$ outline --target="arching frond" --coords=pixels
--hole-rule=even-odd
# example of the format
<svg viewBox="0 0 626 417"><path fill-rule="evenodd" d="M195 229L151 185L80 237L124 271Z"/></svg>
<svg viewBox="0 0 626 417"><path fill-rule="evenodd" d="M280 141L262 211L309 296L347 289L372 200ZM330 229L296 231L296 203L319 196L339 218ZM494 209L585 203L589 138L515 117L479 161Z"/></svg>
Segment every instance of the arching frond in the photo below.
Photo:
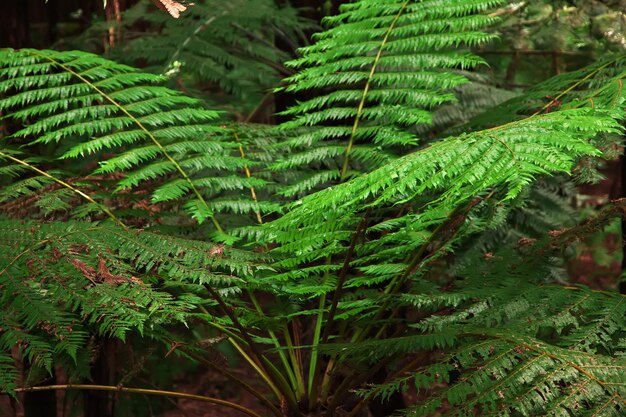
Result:
<svg viewBox="0 0 626 417"><path fill-rule="evenodd" d="M305 252L308 260L312 255L312 245L332 251L328 245L332 242L345 241L345 230L353 230L360 216L369 208L374 210L428 196L425 203L410 216L413 234L426 233L429 228L444 221L461 205L468 204L482 192L492 189L500 193L504 201L513 199L538 175L553 172L569 172L577 157L600 154L589 140L599 133L621 131L619 124L601 112L590 109L574 109L538 116L497 128L444 139L425 149L395 160L372 172L335 187L329 188L294 203L291 211L268 227L271 238L285 244L290 254L296 248L309 247Z"/></svg>
<svg viewBox="0 0 626 417"><path fill-rule="evenodd" d="M195 315L194 311L202 301L203 285L210 285L226 295L239 292L239 288L259 266L251 254L218 245L138 231L130 231L108 223L97 224L76 222L24 223L2 220L0 226L0 285L3 289L0 299L1 318L0 351L4 355L17 345L22 358L27 358L30 364L51 371L54 357L64 355L75 360L88 351L87 340L90 333L125 339L129 333L136 333L169 344L171 340L166 327L176 324L187 324ZM0 355L0 367L7 369L0 381L2 390L10 390L15 384L13 364ZM79 361L75 366L89 366Z"/></svg>
<svg viewBox="0 0 626 417"><path fill-rule="evenodd" d="M342 5L341 14L326 19L329 29L316 36L316 43L301 50L303 56L289 64L301 70L287 80L286 92L321 91L317 96L297 104L284 113L296 117L282 126L286 129L315 126L312 130L304 128L289 144L298 153L276 164L275 168L313 167L318 174L320 170L339 171L341 180L347 178L351 168L364 171L381 166L400 150L417 145L418 139L411 128L432 123L431 109L455 99L450 89L466 82L466 78L451 69L471 68L483 62L478 56L458 51L461 46L469 47L488 41L492 36L480 30L497 19L479 13L500 3L496 1L451 2L427 1L377 1L363 0ZM304 181L310 183L328 178L330 174L325 176L306 175Z"/></svg>
<svg viewBox="0 0 626 417"><path fill-rule="evenodd" d="M254 168L256 161L242 158L234 132L213 124L219 113L204 108L199 101L161 86L164 77L139 72L129 67L87 53L25 50L17 51L5 50L0 53L0 91L5 95L0 101L0 111L21 127L11 135L9 144L23 144L19 159L26 161L36 145L56 146L55 156L68 161L85 158L94 164L100 158L95 174L104 174L117 181L116 191L125 192L138 188L149 188L152 204L171 202L181 203L199 223L208 218L220 229L213 213L233 209L227 204L208 201L214 198L228 196L229 191L264 187L266 180L242 177L246 167ZM239 203L238 212L252 213L276 210L275 206L259 205L252 197ZM14 187L15 191L5 190L5 199L13 198L29 189L30 193L50 182L50 178L28 179L40 185ZM4 170L8 174L27 169L14 160ZM71 173L58 173L64 179ZM13 152L8 144L5 154Z"/></svg>

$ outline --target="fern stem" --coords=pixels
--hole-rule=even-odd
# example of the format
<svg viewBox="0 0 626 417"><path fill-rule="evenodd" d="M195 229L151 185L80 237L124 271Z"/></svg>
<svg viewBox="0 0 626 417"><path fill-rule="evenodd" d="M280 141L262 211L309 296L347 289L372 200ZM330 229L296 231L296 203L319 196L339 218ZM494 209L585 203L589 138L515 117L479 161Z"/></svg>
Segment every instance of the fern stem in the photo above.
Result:
<svg viewBox="0 0 626 417"><path fill-rule="evenodd" d="M457 213L461 210L461 206L457 206L448 217L450 220L439 225L431 235L430 239L418 248L418 249L408 260L409 264L403 273L393 278L384 291L385 296L395 293L401 289L406 280L411 274L414 269L423 261L423 256L427 248L442 231L445 230L450 223L455 221L460 216L466 216L469 211L479 202L490 198L496 192L493 189L485 198L478 200L476 199L469 203L457 217ZM374 324L370 324L355 333L350 342L351 343L356 343L364 339L374 327ZM371 323L375 323L383 318L388 305L389 305L389 299L385 299L382 304L378 309L377 313ZM377 339L381 337L388 324L384 323L373 338ZM349 380L353 379L352 377L345 378L339 388L347 386ZM330 362L326 372L327 374L331 374L332 370L329 366L335 362ZM393 310L390 317L394 317L397 313L397 310ZM329 380L328 384L332 383Z"/></svg>
<svg viewBox="0 0 626 417"><path fill-rule="evenodd" d="M320 377L320 365L318 359L318 353L319 343L324 344L327 342L334 325L334 319L341 296L343 291L343 287L347 278L347 274L355 251L357 242L362 233L366 230L367 221L369 220L370 208L364 214L361 220L353 234L350 244L345 256L343 264L338 276L338 281L334 290L327 319L321 337L319 334L320 328L323 320L325 296L321 297L313 343L309 381L309 403L311 408L317 399L317 388ZM330 365L335 362L330 362L329 367ZM326 371L323 375L327 375ZM311 375L313 376L311 381Z"/></svg>
<svg viewBox="0 0 626 417"><path fill-rule="evenodd" d="M288 330L286 331L285 336L286 341L292 363L291 366L274 331L268 329L268 333L278 351L279 356L297 397L304 393L304 385L302 373L296 360L293 353L293 347L290 341ZM263 318L267 317L252 290L247 290L248 294L256 310ZM246 157L241 140L236 130L233 130L233 134L238 145L238 148L242 159L245 161ZM255 188L250 185L250 192L253 200L258 206L258 200ZM263 220L260 211L257 206L255 211L257 222L262 226ZM251 179L252 175L246 163L244 168L247 179Z"/></svg>
<svg viewBox="0 0 626 417"><path fill-rule="evenodd" d="M266 371L262 368L260 364L249 356L245 351L233 338L228 338L229 341L246 361L250 364L266 383L276 396L279 399L284 396L278 388L271 379Z"/></svg>
<svg viewBox="0 0 626 417"><path fill-rule="evenodd" d="M468 212L480 202L487 200L493 196L495 189L492 189L488 195L483 198L478 198L473 200L465 207L458 206L452 211L448 217L449 220L440 224L433 232L429 240L420 246L416 252L408 259L409 264L403 273L395 277L387 286L384 291L385 296L397 293L402 287L409 277L424 259L424 255L427 249L443 231L447 230L449 226L460 218L467 216ZM382 319L384 312L389 304L389 299L386 299L378 310L376 317L372 322L374 323L378 320ZM369 325L361 332L356 334L352 341L355 342L366 336L373 327L373 325ZM381 336L387 324L384 324L378 332L377 337ZM433 254L443 246L443 244L433 250ZM397 311L393 311L391 318L395 315Z"/></svg>
<svg viewBox="0 0 626 417"><path fill-rule="evenodd" d="M283 332L285 339L286 344L297 382L298 389L296 393L299 398L306 394L306 386L305 386L301 357L298 350L296 353L295 345L291 337L287 324L285 322Z"/></svg>
<svg viewBox="0 0 626 417"><path fill-rule="evenodd" d="M219 331L223 333L229 337L233 339L235 339L242 343L246 343L246 342L241 336L225 327L211 321L206 321L207 325L214 328Z"/></svg>
<svg viewBox="0 0 626 417"><path fill-rule="evenodd" d="M328 404L328 417L333 417L336 409L341 404L344 397L350 390L350 387L356 387L366 382L373 375L383 369L393 361L394 357L390 356L378 362L370 369L366 372L353 371L352 374L342 380L338 387L334 389L333 395L331 400Z"/></svg>
<svg viewBox="0 0 626 417"><path fill-rule="evenodd" d="M296 404L295 396L280 373L276 369L265 357L258 358L254 349L250 347L250 338L245 330L240 330L242 335L237 334L218 324L208 320L206 323L227 335L229 341L241 355L268 385L272 391L276 394L277 398L286 398L293 399L292 406ZM274 377L276 377L279 383L284 388L284 392L288 395L283 394L276 384L272 380L269 373L262 364L263 362L270 367L273 372ZM254 358L247 354L245 350L240 344L246 344L254 356ZM209 314L202 305L197 306L206 314Z"/></svg>
<svg viewBox="0 0 626 417"><path fill-rule="evenodd" d="M333 295L329 312L322 337L322 343L326 343L331 332L334 323L334 319L340 298L342 294L344 284L347 278L347 274L356 248L357 241L366 228L367 223L371 209L368 209L364 214L362 219L357 228L353 234L351 242L338 277L338 282Z"/></svg>
<svg viewBox="0 0 626 417"><path fill-rule="evenodd" d="M191 179L180 165L167 151L151 132L133 115L123 106L116 101L93 83L71 68L56 60L48 56L33 52L34 54L51 62L76 77L90 87L108 101L116 107L137 125L141 131L145 133L169 162L172 163L181 176L187 181L192 191L201 203L210 211L208 204ZM215 217L212 215L209 217L214 226L219 233L223 233L223 229Z"/></svg>
<svg viewBox="0 0 626 417"><path fill-rule="evenodd" d="M326 294L322 294L319 301L318 312L316 320L311 351L311 356L309 366L308 382L309 404L309 409L312 410L316 403L318 394L317 391L317 376L319 368L318 363L318 351L320 340L325 304L326 298Z"/></svg>
<svg viewBox="0 0 626 417"><path fill-rule="evenodd" d="M258 201L255 188L252 186L250 186L250 190L251 196L253 200L257 206L255 210L257 221L261 226L263 223L262 217L259 209L258 208ZM246 158L242 143L237 132L233 129L233 133L237 143L238 143L238 148L242 159L245 160ZM251 180L251 173L247 165L248 164L244 164L244 170L247 178Z"/></svg>
<svg viewBox="0 0 626 417"><path fill-rule="evenodd" d="M107 207L93 199L92 197L66 182L32 165L27 162L0 151L0 156L8 159L12 161L28 168L47 178L72 191L91 203L99 207L110 219L123 228L127 230L129 228L110 211Z"/></svg>
<svg viewBox="0 0 626 417"><path fill-rule="evenodd" d="M401 7L388 29L383 39L380 47L375 58L364 88L361 99L358 106L357 111L347 146L345 151L345 155L341 170L341 181L344 180L348 170L349 160L349 156L353 147L356 132L364 109L366 98L369 92L373 76L374 76L379 62L382 56L383 51L389 39L389 38L399 19L404 12L410 1L411 0L406 0Z"/></svg>
<svg viewBox="0 0 626 417"><path fill-rule="evenodd" d="M322 388L320 395L320 401L325 403L328 397L330 392L332 376L332 372L337 362L337 355L334 355L329 359L323 374L322 380L321 384Z"/></svg>
<svg viewBox="0 0 626 417"><path fill-rule="evenodd" d="M207 284L205 284L205 288L208 290L212 297L216 300L222 311L225 315L229 317L234 326L238 329L243 339L250 348L256 359L259 364L261 363L262 353L256 344L252 339L250 335L241 324L235 314L231 310L220 295L214 288Z"/></svg>
<svg viewBox="0 0 626 417"><path fill-rule="evenodd" d="M300 385L299 385L293 370L285 353L274 331L268 328L268 333L274 345L277 349L277 352L289 379L289 381L296 394L296 398L300 396ZM251 290L247 292L257 312L264 318L266 317L258 300Z"/></svg>
<svg viewBox="0 0 626 417"><path fill-rule="evenodd" d="M274 364L274 363L265 357L263 359L265 364L272 373L278 385L282 390L283 395L280 399L282 404L286 405L290 410L294 411L299 409L298 400L295 395L294 391L289 385L289 384L280 371Z"/></svg>
<svg viewBox="0 0 626 417"><path fill-rule="evenodd" d="M600 71L605 68L613 64L618 58L616 57L608 62L601 66L596 68L584 77L571 85L571 86L562 92L545 105L539 110L534 113L529 117L534 117L540 114L547 109L551 108L554 104L558 102L560 98L561 98L589 79L595 75Z"/></svg>
<svg viewBox="0 0 626 417"><path fill-rule="evenodd" d="M294 409L297 409L297 402L293 391L279 372L268 372L267 366L269 362L266 359L261 350L251 337L249 332L243 327L236 316L216 290L206 283L205 287L217 302L223 313L227 315L233 324L239 331L241 336L248 346L253 357L250 362L255 368L260 375L266 378L266 382L276 389L279 394L278 397L286 399ZM237 348L243 356L245 353L243 349ZM270 379L270 374L274 376L274 380ZM278 389L277 384L281 386L282 390Z"/></svg>
<svg viewBox="0 0 626 417"><path fill-rule="evenodd" d="M496 131L514 126L522 122L524 122L534 118L553 106L561 98L591 78L603 69L611 65L617 61L619 57L617 57L597 68L596 68L584 77L574 83L569 87L560 93L548 103L528 117L503 124L482 130L481 132L487 132Z"/></svg>
<svg viewBox="0 0 626 417"><path fill-rule="evenodd" d="M211 397L186 393L153 389L135 388L118 386L83 384L64 384L62 385L55 385L39 386L15 389L15 392L30 392L54 390L68 390L75 389L131 393L147 395L151 395L180 398L208 402L237 410L251 417L263 417L254 411L248 408L232 402Z"/></svg>

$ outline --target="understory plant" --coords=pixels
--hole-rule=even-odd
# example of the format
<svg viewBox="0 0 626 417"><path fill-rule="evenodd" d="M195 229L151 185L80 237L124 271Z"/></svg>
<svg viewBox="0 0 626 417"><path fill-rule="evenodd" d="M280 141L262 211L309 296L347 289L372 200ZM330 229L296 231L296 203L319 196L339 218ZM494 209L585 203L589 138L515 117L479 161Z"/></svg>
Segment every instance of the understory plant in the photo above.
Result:
<svg viewBox="0 0 626 417"><path fill-rule="evenodd" d="M281 94L298 94L299 100L281 115L290 120L276 127L233 122L207 106L200 93L189 94L168 87L171 65L194 69L184 81L197 82L200 77L240 99L245 92L224 74L258 67L226 49L195 50L207 40L193 38L210 23L206 15L192 15L202 29L188 36L168 57L150 56L166 66L152 74L85 51L0 50L0 289L0 388L9 395L44 389L101 389L119 392L191 397L142 383L141 371L131 366L106 384L89 384L98 340L118 340L135 351L135 366L157 360L187 360L220 375L257 400L257 408L199 394L193 398L232 408L251 416L363 416L367 415L622 416L626 411L626 305L624 295L567 283L558 271L562 253L569 245L625 215L625 202L615 201L595 217L565 228L561 222L572 210L558 197L567 194L567 178L582 180L595 174L597 161L612 154L623 132L625 55L610 56L579 70L553 77L459 127L454 135L427 135L435 113L442 115L458 101L454 93L469 83L470 72L485 62L470 51L495 37L486 29L497 24L501 0L358 0L342 5L338 15L326 18L325 28L285 66L293 73L282 82ZM229 369L219 351L228 348L259 380L251 382ZM64 369L70 383L57 387L45 383L55 367ZM253 39L268 39L265 26L242 31ZM392 405L388 400L410 391L416 400Z"/></svg>

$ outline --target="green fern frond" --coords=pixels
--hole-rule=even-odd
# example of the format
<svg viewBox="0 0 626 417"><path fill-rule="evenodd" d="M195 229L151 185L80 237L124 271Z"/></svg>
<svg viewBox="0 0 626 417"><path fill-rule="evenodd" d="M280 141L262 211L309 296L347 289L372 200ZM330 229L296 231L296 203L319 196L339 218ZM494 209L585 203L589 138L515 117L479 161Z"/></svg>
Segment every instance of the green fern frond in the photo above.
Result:
<svg viewBox="0 0 626 417"><path fill-rule="evenodd" d="M17 380L18 374L14 361L12 357L9 353L2 352L0 355L0 386L4 388L7 392L12 393L16 389L15 381ZM0 345L4 344L0 340Z"/></svg>
<svg viewBox="0 0 626 417"><path fill-rule="evenodd" d="M623 355L615 341L623 337L626 309L623 295L594 293L585 289L541 286L520 288L520 280L511 280L516 289L502 287L486 305L467 308L467 313L457 316L464 328L460 332L468 340L448 359L457 369L461 370L461 377L439 396L427 403L416 407L405 415L428 415L440 405L442 397L458 408L446 415L472 415L476 407L487 415L555 416L560 415L620 415L625 410L623 397L626 393ZM447 333L454 321L444 320Z"/></svg>
<svg viewBox="0 0 626 417"><path fill-rule="evenodd" d="M419 1L362 1L341 5L341 15L325 18L330 29L316 35L316 44L300 49L303 57L288 63L301 71L287 79L286 91L296 93L321 89L321 94L294 106L284 113L296 117L283 125L284 129L315 126L314 130L304 130L288 143L297 153L287 161L277 163L273 169L316 166L318 176L306 174L305 185L293 187L283 192L290 194L302 189L310 189L312 180L320 181L332 176L319 174L320 169L340 171L340 179L346 179L350 168L366 172L368 167L379 167L398 151L417 144L419 139L410 132L411 128L432 123L432 110L438 106L456 100L450 89L468 81L465 77L449 70L460 68L472 68L484 61L471 54L456 51L463 46L468 47L487 42L492 36L479 30L497 20L479 13L500 3L496 1L454 2ZM371 155L359 151L372 143Z"/></svg>
<svg viewBox="0 0 626 417"><path fill-rule="evenodd" d="M128 334L135 333L169 343L167 326L186 323L195 316L194 311L207 295L204 285L210 285L225 295L237 293L260 266L252 254L218 245L138 231L131 231L115 225L73 222L37 223L28 222L20 223L3 220L0 224L0 283L3 289L0 306L5 313L1 322L0 348L4 352L21 345L21 357L27 358L31 364L51 370L55 356L64 355L75 360L86 351L89 332L125 340ZM148 283L166 283L167 292ZM4 380L3 390L10 389L14 381Z"/></svg>
<svg viewBox="0 0 626 417"><path fill-rule="evenodd" d="M615 111L615 118L624 118L623 110L626 99L626 92L623 87L625 77L626 55L622 54L606 57L578 70L564 73L553 77L538 84L529 89L522 94L505 102L477 117L469 123L471 127L482 126L491 126L509 122L542 111L590 106Z"/></svg>
<svg viewBox="0 0 626 417"><path fill-rule="evenodd" d="M418 308L423 314L429 311L435 314L407 326L413 330L393 343L394 337L384 341L370 351L408 355L443 344L451 352L422 370L401 372L385 383L360 391L365 398L386 397L413 384L418 389L429 388L425 399L400 414L410 416L428 416L438 413L447 416L491 415L496 416L544 416L579 415L616 416L623 413L626 387L623 337L626 327L626 297L612 292L594 291L581 286L561 286L552 284L550 278L538 275L549 270L548 253L532 253L536 249L542 250L541 245L519 251L503 250L482 257L457 273L462 279L455 280L453 291L418 290L413 293L398 295L401 304ZM363 358L367 344L347 347L358 358Z"/></svg>
<svg viewBox="0 0 626 417"><path fill-rule="evenodd" d="M232 210L232 205L208 204L208 200L250 187L263 188L267 182L259 178L243 178L244 168L254 169L256 162L250 159L259 153L254 151L245 159L241 157L233 132L213 124L219 113L206 109L196 100L158 85L165 80L159 76L141 73L129 67L87 53L25 50L19 51L5 50L0 53L0 77L3 86L0 91L8 94L0 100L0 111L23 126L10 137L24 143L22 160L29 161L28 151L38 144L57 144L56 157L67 160L86 158L95 162L95 158L113 152L117 156L100 159L100 166L93 174L126 173L117 183L118 199L129 189L152 187L152 203L175 201L188 209L190 215L200 223L209 218L219 231L221 228L213 214L222 210ZM49 183L50 178L31 177L21 186L17 183L10 189L3 190L7 199L30 193ZM261 208L253 198L240 197L237 211L247 214L257 213ZM15 163L3 167L8 175L18 173ZM276 207L264 205L261 211L272 211ZM71 174L56 172L61 179ZM235 175L242 179L234 182Z"/></svg>
<svg viewBox="0 0 626 417"><path fill-rule="evenodd" d="M347 183L324 190L294 203L291 211L271 225L273 237L283 244L304 240L311 242L314 236L306 231L310 228L316 234L349 229L358 212L368 207L376 208L411 200L421 195L436 193L439 197L419 210L415 220L426 224L443 220L460 204L468 202L482 191L493 188L503 189L505 200L513 199L538 175L550 172L568 172L576 158L585 155L600 155L598 151L588 140L601 132L618 132L622 129L614 120L592 109L574 109L540 116L490 130L467 134L442 140L423 150L393 161L373 172L356 178ZM325 242L331 242L335 237L330 233Z"/></svg>

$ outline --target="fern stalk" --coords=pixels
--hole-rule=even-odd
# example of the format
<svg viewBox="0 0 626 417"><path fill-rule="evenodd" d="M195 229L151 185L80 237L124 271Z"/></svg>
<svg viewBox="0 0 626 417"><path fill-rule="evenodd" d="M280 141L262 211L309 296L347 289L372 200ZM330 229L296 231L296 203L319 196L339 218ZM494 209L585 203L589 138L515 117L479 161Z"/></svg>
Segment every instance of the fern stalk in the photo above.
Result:
<svg viewBox="0 0 626 417"><path fill-rule="evenodd" d="M241 324L236 316L226 304L220 295L209 285L205 284L205 287L217 302L223 313L227 315L235 327L239 330L240 334L250 349L252 357L246 356L251 359L248 360L272 387L279 398L285 398L293 409L297 409L297 402L293 391L281 375L265 357L261 350L251 337L249 333ZM245 354L244 350L240 347L235 346L240 353ZM270 375L274 377L272 381Z"/></svg>
<svg viewBox="0 0 626 417"><path fill-rule="evenodd" d="M27 168L51 180L68 189L99 208L113 221L124 229L128 229L128 227L119 219L104 205L95 201L92 197L68 183L20 159L12 156L0 150L0 157L6 158Z"/></svg>
<svg viewBox="0 0 626 417"><path fill-rule="evenodd" d="M595 68L591 71L584 77L574 83L569 87L561 92L559 94L531 116L533 117L542 113L546 110L550 108L562 98L587 81L600 72L604 69L614 64L619 58L619 55L613 59L608 61L604 64ZM593 108L593 102L592 105Z"/></svg>
<svg viewBox="0 0 626 417"><path fill-rule="evenodd" d="M271 411L276 417L283 417L282 412L270 401L268 399L266 395L262 394L256 390L250 385L238 377L219 366L216 365L210 361L196 354L191 351L185 350L185 353L197 361L205 365L224 376L231 381L241 387L252 395Z"/></svg>
<svg viewBox="0 0 626 417"><path fill-rule="evenodd" d="M297 397L299 398L305 391L304 383L303 379L302 372L293 352L293 346L290 339L288 330L285 331L285 339L290 357L291 361L291 366L284 352L278 338L273 330L268 330L268 333L278 351L279 356ZM247 292L257 312L263 317L265 317L263 310L254 293L250 289ZM246 158L244 148L237 132L233 130L234 137L238 145L238 149L241 157L244 161ZM255 188L251 185L250 193L254 203L258 204L258 200ZM257 221L259 225L263 225L263 220L260 212L257 208L255 211ZM244 167L245 174L248 179L252 178L251 172L247 164Z"/></svg>
<svg viewBox="0 0 626 417"><path fill-rule="evenodd" d="M250 356L240 344L247 344L250 348L248 340L251 340L247 332L243 331L239 335L212 321L207 321L208 325L215 328L228 336L228 341L240 354L243 358L257 373L261 377L276 396L278 399L287 397L284 393L288 393L292 392L288 388L283 391L281 391L272 379L266 369L263 368L262 362L252 350L251 352L254 357ZM203 306L198 306L205 314L209 314ZM266 364L271 364L269 361L265 360ZM285 384L281 385L285 388ZM295 399L293 403L295 405Z"/></svg>
<svg viewBox="0 0 626 417"><path fill-rule="evenodd" d="M295 396L299 398L302 392L302 385L300 380L296 376L295 372L299 372L291 367L296 365L296 363L290 364L288 359L284 352L276 334L272 329L268 329L268 333L274 345L277 349L277 352L289 379L291 385L295 392ZM248 294L257 312L262 317L266 317L261 306L256 297L250 290ZM289 346L290 350L291 346Z"/></svg>
<svg viewBox="0 0 626 417"><path fill-rule="evenodd" d="M243 348L234 340L235 339L230 338L228 339L231 344L239 353L254 369L257 373L266 383L278 399L286 397L272 380L266 370L262 368L258 361L249 356Z"/></svg>
<svg viewBox="0 0 626 417"><path fill-rule="evenodd" d="M344 160L342 164L340 180L343 182L348 170L349 160L349 156L353 146L354 140L364 108L367 95L370 89L370 85L385 47L388 41L389 37L410 1L411 0L406 0L402 5L388 29L382 41L375 58L370 71L363 91L362 96L357 108L357 112L351 131L347 147L346 147Z"/></svg>
<svg viewBox="0 0 626 417"><path fill-rule="evenodd" d="M320 298L319 311L317 317L311 356L309 382L309 404L312 408L317 401L318 391L318 386L320 378L320 364L318 360L318 354L319 344L326 344L333 328L335 316L340 298L342 294L347 275L356 247L357 241L362 234L366 229L366 225L371 211L367 210L358 226L353 234L350 245L346 253L341 271L339 272L338 281L335 287L332 300L331 300L329 312L323 327L323 332L320 336L324 314L326 297L325 295ZM324 375L328 375L328 367ZM323 384L325 389L328 385ZM333 363L331 360L328 366Z"/></svg>
<svg viewBox="0 0 626 417"><path fill-rule="evenodd" d="M245 161L246 157L242 143L237 132L233 130L233 134L238 145L238 149L240 153L242 159ZM250 186L250 190L251 196L255 204L258 204L258 200L255 188L252 186ZM257 209L255 209L256 219L259 225L263 225L263 220L260 211ZM243 166L247 178L251 180L252 176L247 164Z"/></svg>
<svg viewBox="0 0 626 417"><path fill-rule="evenodd" d="M322 327L326 298L326 294L324 294L319 298L318 313L316 319L312 344L311 351L311 357L309 362L308 389L309 409L312 410L316 404L318 393L317 383L319 369L318 358L319 354L318 352Z"/></svg>

